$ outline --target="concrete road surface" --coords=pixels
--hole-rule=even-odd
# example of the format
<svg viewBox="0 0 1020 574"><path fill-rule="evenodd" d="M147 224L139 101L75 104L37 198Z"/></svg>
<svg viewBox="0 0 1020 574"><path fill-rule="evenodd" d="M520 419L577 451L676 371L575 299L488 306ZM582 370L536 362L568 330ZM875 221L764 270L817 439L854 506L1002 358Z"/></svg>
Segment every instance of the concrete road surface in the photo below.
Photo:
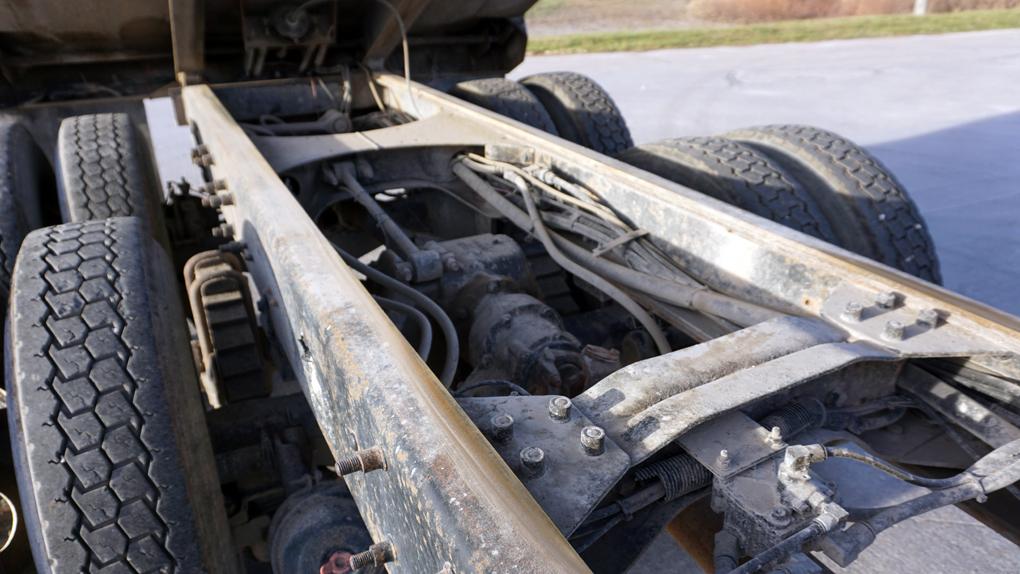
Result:
<svg viewBox="0 0 1020 574"><path fill-rule="evenodd" d="M515 78L542 71L571 70L589 75L606 87L626 116L637 144L670 137L717 134L745 126L781 123L814 124L840 133L864 145L894 172L913 195L935 238L946 287L1020 316L1020 31L994 31L951 35L631 53L531 57L511 75ZM889 531L847 571L854 573L1020 573L1020 549L955 508L932 512ZM684 572L694 568L666 537L654 545L659 558L642 561L635 572Z"/></svg>

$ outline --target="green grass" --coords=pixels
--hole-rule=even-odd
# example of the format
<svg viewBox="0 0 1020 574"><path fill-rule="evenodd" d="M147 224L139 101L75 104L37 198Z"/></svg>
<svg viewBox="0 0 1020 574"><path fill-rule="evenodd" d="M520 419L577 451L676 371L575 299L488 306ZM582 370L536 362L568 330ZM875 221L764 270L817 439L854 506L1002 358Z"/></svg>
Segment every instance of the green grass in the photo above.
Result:
<svg viewBox="0 0 1020 574"><path fill-rule="evenodd" d="M808 42L828 40L958 32L1013 28L1020 28L1020 9L1005 10L972 11L936 14L919 17L907 14L793 21L714 28L584 34L536 38L529 41L528 49L531 54L637 51L671 48L688 48L733 45L748 45L769 43Z"/></svg>

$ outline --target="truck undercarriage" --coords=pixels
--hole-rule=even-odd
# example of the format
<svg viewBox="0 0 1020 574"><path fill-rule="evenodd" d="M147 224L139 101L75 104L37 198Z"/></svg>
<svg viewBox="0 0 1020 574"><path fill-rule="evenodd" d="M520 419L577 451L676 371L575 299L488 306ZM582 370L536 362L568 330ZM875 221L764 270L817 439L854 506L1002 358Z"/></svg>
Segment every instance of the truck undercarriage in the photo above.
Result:
<svg viewBox="0 0 1020 574"><path fill-rule="evenodd" d="M178 121L189 127L201 182L179 180L169 165L148 165L156 138L132 126L143 123L137 98L95 99L96 86L74 86L75 99L10 91L12 122L52 154L57 190L26 180L0 190L15 200L26 236L10 273L5 355L12 461L23 526L7 530L26 538L39 571L410 572L620 572L630 567L658 534L668 530L707 572L825 572L818 555L847 566L885 529L931 509L957 504L1016 541L1020 454L1020 320L938 287L938 263L916 209L881 164L841 137L811 128L769 128L634 147L612 101L583 76L555 73L512 84L485 66L512 68L523 3L487 3L488 16L435 40L443 8L409 1L354 7L345 2L243 3L244 50L215 49L218 3L170 2ZM342 31L354 20L370 24L355 53L346 51ZM23 161L30 143L4 147L7 162ZM51 65L21 53L15 62L45 72ZM401 60L406 77L386 72L387 57ZM431 57L430 73L417 82L409 73ZM40 71L18 86L53 82ZM443 71L444 57L464 69ZM229 61L241 78L224 78Z"/></svg>

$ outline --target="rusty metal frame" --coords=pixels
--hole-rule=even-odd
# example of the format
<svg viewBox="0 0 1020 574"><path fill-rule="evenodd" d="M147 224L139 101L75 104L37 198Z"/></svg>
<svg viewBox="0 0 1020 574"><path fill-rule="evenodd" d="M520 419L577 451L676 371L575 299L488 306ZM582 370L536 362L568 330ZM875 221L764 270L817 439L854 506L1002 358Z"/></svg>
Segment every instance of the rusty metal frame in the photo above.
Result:
<svg viewBox="0 0 1020 574"><path fill-rule="evenodd" d="M300 366L299 378L334 456L377 445L386 453L387 470L347 479L373 537L393 543L397 560L388 567L394 572L438 572L449 562L453 571L583 571L587 569L559 531L342 262L281 181L276 171L327 158L395 148L500 144L524 148L529 157L599 191L607 201L650 235L697 279L722 292L830 324L850 333L851 342L829 345L880 361L922 356L966 356L983 367L1015 377L1020 376L1020 319L730 206L568 142L393 75L376 77L386 104L423 119L417 123L356 134L259 142L261 151L244 134L208 86L185 86L182 96L189 121L195 125L212 158L211 175L228 183L236 200L222 211L251 255L250 271L271 302L270 315L292 364ZM848 329L831 306L844 303L849 292L863 306L886 291L897 293L896 317L919 317L924 310L937 309L941 330L901 341L885 339L867 329ZM966 350L954 353L954 341L969 340Z"/></svg>
<svg viewBox="0 0 1020 574"><path fill-rule="evenodd" d="M338 257L311 220L207 86L189 86L182 93L188 119L196 125L213 158L212 175L227 182L235 194L235 204L222 209L251 254L250 271L271 301L270 313L292 363L300 368L298 375L333 454L339 458L361 448L380 447L386 455L387 469L346 479L374 538L392 543L397 561L388 566L391 572L439 572L449 562L455 572L586 571L586 567L555 526L365 290L350 269Z"/></svg>

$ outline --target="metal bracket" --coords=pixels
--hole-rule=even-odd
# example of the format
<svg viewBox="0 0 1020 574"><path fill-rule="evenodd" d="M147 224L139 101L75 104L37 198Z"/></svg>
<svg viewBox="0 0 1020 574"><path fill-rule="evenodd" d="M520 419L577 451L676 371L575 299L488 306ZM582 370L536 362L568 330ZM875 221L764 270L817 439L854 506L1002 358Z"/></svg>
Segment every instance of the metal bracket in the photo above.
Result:
<svg viewBox="0 0 1020 574"><path fill-rule="evenodd" d="M735 411L723 415L706 424L697 427L679 438L677 442L700 463L706 467L717 477L727 478L752 466L786 447L784 442L770 440L769 431L741 412Z"/></svg>
<svg viewBox="0 0 1020 574"><path fill-rule="evenodd" d="M553 399L564 402L564 397L532 396L464 398L457 402L486 435L496 450L564 535L570 535L630 467L630 458L623 450L601 433L602 453L591 447L592 435L599 434L592 422L577 409L555 404L551 407Z"/></svg>
<svg viewBox="0 0 1020 574"><path fill-rule="evenodd" d="M946 311L927 307L917 307L914 302L895 292L871 292L849 285L843 285L832 292L822 305L821 315L850 332L853 338L864 340L894 351L904 357L965 356L1001 352L1002 348L983 338L976 333L950 322L951 318Z"/></svg>

